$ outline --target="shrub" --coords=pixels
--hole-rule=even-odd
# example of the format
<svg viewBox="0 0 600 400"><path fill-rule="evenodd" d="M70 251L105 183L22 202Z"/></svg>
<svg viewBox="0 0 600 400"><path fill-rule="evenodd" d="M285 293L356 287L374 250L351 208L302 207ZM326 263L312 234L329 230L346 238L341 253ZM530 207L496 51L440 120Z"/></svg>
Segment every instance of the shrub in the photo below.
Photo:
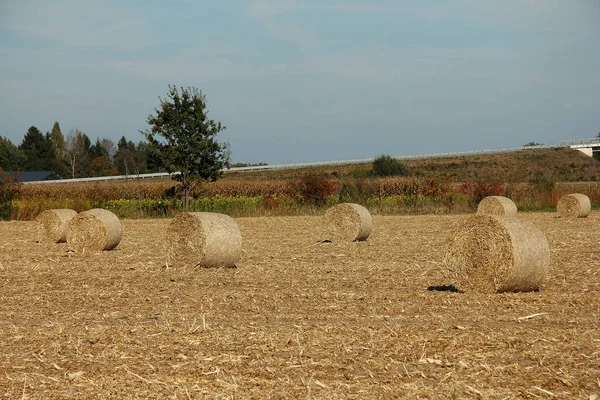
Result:
<svg viewBox="0 0 600 400"><path fill-rule="evenodd" d="M546 177L541 171L537 171L532 178L529 183L534 186L537 191L544 192L551 192L555 187L554 181Z"/></svg>
<svg viewBox="0 0 600 400"><path fill-rule="evenodd" d="M476 184L470 183L465 183L460 186L461 191L469 196L471 200L473 205L477 205L483 198L490 196L505 196L505 189L503 183L474 183Z"/></svg>
<svg viewBox="0 0 600 400"><path fill-rule="evenodd" d="M17 182L16 178L12 176L6 176L1 168L0 171L0 220L10 220L12 213L12 200L16 199L20 195L21 184Z"/></svg>
<svg viewBox="0 0 600 400"><path fill-rule="evenodd" d="M324 205L327 201L329 197L338 192L339 182L330 181L323 176L315 174L304 174L296 184L296 189L301 203L318 206Z"/></svg>
<svg viewBox="0 0 600 400"><path fill-rule="evenodd" d="M388 155L380 155L373 161L373 165L371 173L374 176L382 177L391 176L405 176L409 175L408 168L398 160Z"/></svg>

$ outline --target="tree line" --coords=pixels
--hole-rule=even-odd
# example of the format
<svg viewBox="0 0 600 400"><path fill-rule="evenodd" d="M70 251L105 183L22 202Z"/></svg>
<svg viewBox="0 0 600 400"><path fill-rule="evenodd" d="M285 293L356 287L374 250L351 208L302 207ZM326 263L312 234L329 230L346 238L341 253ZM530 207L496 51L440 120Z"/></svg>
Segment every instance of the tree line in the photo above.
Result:
<svg viewBox="0 0 600 400"><path fill-rule="evenodd" d="M30 126L19 145L13 144L8 138L0 136L0 170L9 171L54 171L63 178L77 178L118 175L133 175L160 171L159 163L152 156L147 142L143 141L136 143L127 140L124 136L115 144L113 140L106 138L97 138L93 144L88 135L78 129L71 129L65 136L61 130L59 122L55 122L51 131L44 134L35 126Z"/></svg>

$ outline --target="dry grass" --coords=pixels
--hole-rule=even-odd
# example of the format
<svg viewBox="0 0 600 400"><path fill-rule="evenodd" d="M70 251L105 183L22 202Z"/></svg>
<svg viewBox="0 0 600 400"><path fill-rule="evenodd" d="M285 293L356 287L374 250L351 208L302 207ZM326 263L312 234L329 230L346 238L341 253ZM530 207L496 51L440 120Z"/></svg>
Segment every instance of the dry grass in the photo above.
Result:
<svg viewBox="0 0 600 400"><path fill-rule="evenodd" d="M534 223L548 238L552 259L550 273L540 292L513 294L482 294L427 291L429 285L442 285L442 247L448 231L464 216L373 217L375 229L368 242L318 244L313 228L320 217L250 218L237 220L245 240L243 257L237 269L163 269L164 234L170 220L124 220L125 236L115 251L80 254L68 253L66 243L49 250L32 238L34 222L0 222L0 277L2 288L0 307L0 397L10 399L108 398L181 399L218 398L326 398L533 399L544 398L581 399L600 393L599 256L595 246L600 240L600 213L594 212L585 220L554 219L554 213L525 214L521 217Z"/></svg>

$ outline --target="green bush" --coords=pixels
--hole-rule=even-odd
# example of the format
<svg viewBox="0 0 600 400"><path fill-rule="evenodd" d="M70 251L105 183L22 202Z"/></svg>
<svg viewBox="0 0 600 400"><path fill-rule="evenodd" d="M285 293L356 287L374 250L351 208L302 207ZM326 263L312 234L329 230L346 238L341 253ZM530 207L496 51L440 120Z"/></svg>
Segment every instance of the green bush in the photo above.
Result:
<svg viewBox="0 0 600 400"><path fill-rule="evenodd" d="M407 167L398 160L388 155L381 155L374 159L371 175L379 177L394 176L405 176L409 175L409 171Z"/></svg>

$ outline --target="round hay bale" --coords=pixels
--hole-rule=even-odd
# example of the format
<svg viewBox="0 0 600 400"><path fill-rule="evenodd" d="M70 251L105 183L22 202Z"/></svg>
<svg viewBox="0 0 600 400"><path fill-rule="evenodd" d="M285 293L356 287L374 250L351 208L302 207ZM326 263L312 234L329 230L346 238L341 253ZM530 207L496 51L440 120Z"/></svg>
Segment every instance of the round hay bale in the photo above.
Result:
<svg viewBox="0 0 600 400"><path fill-rule="evenodd" d="M589 197L583 194L577 193L572 193L564 196L560 198L557 204L557 212L560 217L571 218L585 218L590 214L591 210L591 203Z"/></svg>
<svg viewBox="0 0 600 400"><path fill-rule="evenodd" d="M39 214L35 219L37 223L37 234L39 242L54 243L62 243L66 242L68 225L72 218L77 215L77 212L71 209L52 209L50 210L46 210Z"/></svg>
<svg viewBox="0 0 600 400"><path fill-rule="evenodd" d="M548 244L543 233L531 223L522 221L514 217L483 215L474 215L461 222L450 236L446 243L444 262L446 269L457 287L462 290L487 293L504 292L517 292L538 290L547 273L550 259Z"/></svg>
<svg viewBox="0 0 600 400"><path fill-rule="evenodd" d="M110 250L116 247L120 242L122 235L122 226L118 217L113 213L104 209L92 209L81 213L74 217L69 224L67 232L67 241L70 247L77 250Z"/></svg>
<svg viewBox="0 0 600 400"><path fill-rule="evenodd" d="M367 209L360 205L352 203L341 203L329 208L326 212L324 218L329 237L333 241L363 241L367 239L371 233L373 224L371 215Z"/></svg>
<svg viewBox="0 0 600 400"><path fill-rule="evenodd" d="M477 214L487 215L510 216L517 216L517 208L515 203L510 199L506 197L500 196L488 196L481 200L477 208Z"/></svg>
<svg viewBox="0 0 600 400"><path fill-rule="evenodd" d="M168 248L168 254L167 265L186 267L209 267L223 268L234 267L241 257L242 251L242 237L236 221L228 215L216 213L200 212L184 212L177 215L168 227L166 234L166 240Z"/></svg>

